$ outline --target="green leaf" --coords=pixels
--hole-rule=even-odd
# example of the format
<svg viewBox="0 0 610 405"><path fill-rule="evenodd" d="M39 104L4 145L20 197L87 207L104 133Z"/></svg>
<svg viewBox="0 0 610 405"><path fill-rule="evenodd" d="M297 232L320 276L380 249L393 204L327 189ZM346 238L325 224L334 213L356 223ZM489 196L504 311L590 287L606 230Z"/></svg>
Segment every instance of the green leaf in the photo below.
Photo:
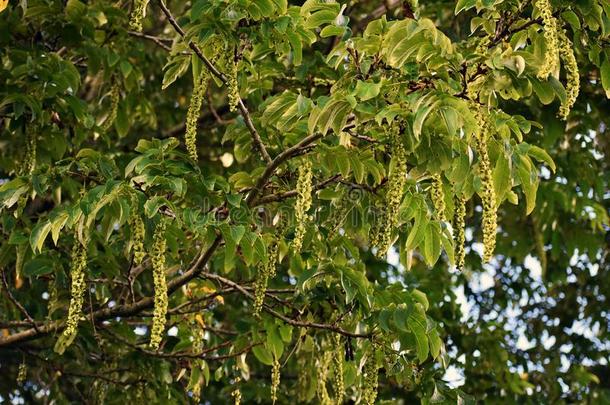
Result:
<svg viewBox="0 0 610 405"><path fill-rule="evenodd" d="M508 159L506 157L503 153L499 153L493 173L494 189L496 193L496 204L499 205L503 201L505 197L508 192L512 188L511 179L511 172Z"/></svg>
<svg viewBox="0 0 610 405"><path fill-rule="evenodd" d="M394 323L399 330L406 332L410 330L407 325L411 310L410 312L406 304L401 304L393 311L393 317Z"/></svg>
<svg viewBox="0 0 610 405"><path fill-rule="evenodd" d="M421 242L424 238L427 227L429 221L424 210L419 207L415 215L415 220L407 239L405 247L406 250L412 250L418 247Z"/></svg>
<svg viewBox="0 0 610 405"><path fill-rule="evenodd" d="M324 38L336 36L341 36L343 35L345 31L345 27L332 25L329 25L322 29L320 33L320 37Z"/></svg>
<svg viewBox="0 0 610 405"><path fill-rule="evenodd" d="M538 179L537 172L528 156L518 155L518 163L517 170L518 176L521 182L521 186L526 198L526 214L529 215L535 207L537 190L539 181Z"/></svg>
<svg viewBox="0 0 610 405"><path fill-rule="evenodd" d="M433 359L435 359L440 355L443 343L436 328L433 328L428 335L429 340L430 352L431 355Z"/></svg>
<svg viewBox="0 0 610 405"><path fill-rule="evenodd" d="M353 95L363 101L369 100L376 97L380 92L381 87L381 83L371 83L360 81L358 81Z"/></svg>
<svg viewBox="0 0 610 405"><path fill-rule="evenodd" d="M155 196L145 202L144 206L144 210L145 214L149 219L155 216L160 208L164 206L170 206L169 202L166 197L160 196Z"/></svg>
<svg viewBox="0 0 610 405"><path fill-rule="evenodd" d="M333 23L338 14L338 8L336 11L332 9L328 10L324 9L315 12L308 17L305 22L304 27L308 29L320 27L324 24L329 24Z"/></svg>
<svg viewBox="0 0 610 405"><path fill-rule="evenodd" d="M311 114L308 123L309 132L313 134L317 128L323 135L327 134L328 130L332 128L336 135L339 135L346 123L348 114L351 110L351 104L343 97L337 96L328 100L326 104L321 108L316 108Z"/></svg>
<svg viewBox="0 0 610 405"><path fill-rule="evenodd" d="M186 71L190 65L191 60L189 56L181 55L170 57L170 60L166 66L166 70L163 78L162 85L162 90L164 90L177 80L177 78L183 75Z"/></svg>
<svg viewBox="0 0 610 405"><path fill-rule="evenodd" d="M534 145L530 145L527 151L527 153L538 161L546 163L553 172L557 171L556 170L556 166L553 160L549 154L543 149L539 147Z"/></svg>
<svg viewBox="0 0 610 405"><path fill-rule="evenodd" d="M278 330L277 325L271 321L267 322L266 323L267 339L266 344L275 359L280 359L283 353L284 349L284 343Z"/></svg>
<svg viewBox="0 0 610 405"><path fill-rule="evenodd" d="M440 225L436 222L429 222L425 229L424 236L424 248L423 250L424 258L428 266L433 266L439 258L441 252L440 229Z"/></svg>
<svg viewBox="0 0 610 405"><path fill-rule="evenodd" d="M460 13L462 11L468 10L476 5L476 0L458 0L455 7L454 14L456 15Z"/></svg>
<svg viewBox="0 0 610 405"><path fill-rule="evenodd" d="M30 238L30 244L34 252L38 251L39 253L41 250L45 240L52 228L52 224L45 220L41 222L36 225L32 231Z"/></svg>
<svg viewBox="0 0 610 405"><path fill-rule="evenodd" d="M26 263L23 268L23 274L26 276L31 277L43 275L52 273L53 271L55 261L52 258L48 257L39 256L39 257L34 258Z"/></svg>
<svg viewBox="0 0 610 405"><path fill-rule="evenodd" d="M429 307L429 302L427 297L425 293L417 289L414 289L411 291L411 295L415 301L419 302L423 307L425 311L427 311Z"/></svg>
<svg viewBox="0 0 610 405"><path fill-rule="evenodd" d="M29 186L24 178L18 177L0 186L0 199L5 207L9 208L13 206L21 197L24 194L29 190Z"/></svg>
<svg viewBox="0 0 610 405"><path fill-rule="evenodd" d="M412 312L407 321L409 328L414 335L416 342L416 349L418 360L421 363L427 359L429 352L429 344L428 337L426 333L426 328L427 322L423 308L418 302L415 305L416 310Z"/></svg>
<svg viewBox="0 0 610 405"><path fill-rule="evenodd" d="M263 345L257 345L252 348L252 352L253 352L255 356L262 364L270 366L273 365L273 358L271 353L269 349L268 349Z"/></svg>

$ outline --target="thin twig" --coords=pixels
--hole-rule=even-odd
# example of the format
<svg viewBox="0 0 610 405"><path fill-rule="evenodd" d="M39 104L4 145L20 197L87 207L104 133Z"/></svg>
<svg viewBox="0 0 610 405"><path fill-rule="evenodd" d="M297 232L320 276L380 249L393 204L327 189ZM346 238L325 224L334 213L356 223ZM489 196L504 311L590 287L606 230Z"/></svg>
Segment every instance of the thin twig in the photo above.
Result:
<svg viewBox="0 0 610 405"><path fill-rule="evenodd" d="M4 269L0 270L3 285L9 299L19 310L28 320L34 329L38 332L38 328L34 319L30 316L28 312L22 304L15 298L10 290L8 283L6 279L6 275Z"/></svg>
<svg viewBox="0 0 610 405"><path fill-rule="evenodd" d="M171 39L157 37L135 31L128 31L128 34L132 36L141 38L149 40L153 42L168 52L171 51L171 47L166 44L166 42L172 43Z"/></svg>

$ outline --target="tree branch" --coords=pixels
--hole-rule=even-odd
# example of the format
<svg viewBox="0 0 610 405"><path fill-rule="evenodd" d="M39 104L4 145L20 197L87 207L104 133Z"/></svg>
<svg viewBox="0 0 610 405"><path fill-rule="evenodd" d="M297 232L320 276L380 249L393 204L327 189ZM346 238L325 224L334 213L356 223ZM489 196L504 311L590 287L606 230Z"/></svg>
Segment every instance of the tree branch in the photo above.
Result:
<svg viewBox="0 0 610 405"><path fill-rule="evenodd" d="M4 269L0 270L1 274L2 283L5 290L9 299L19 310L27 319L36 332L38 329L37 325L33 318L29 314L23 305L15 298L10 290L8 283L6 279L6 275Z"/></svg>
<svg viewBox="0 0 610 405"><path fill-rule="evenodd" d="M128 31L128 34L132 36L141 38L146 39L153 42L168 52L171 51L171 47L166 44L165 42L172 42L172 40L170 39L157 37L135 31Z"/></svg>
<svg viewBox="0 0 610 405"><path fill-rule="evenodd" d="M263 306L263 310L276 318L281 320L286 323L293 326L318 329L329 330L349 337L358 338L369 338L372 334L363 334L351 332L334 325L328 324L323 324L312 322L299 321L286 316L274 310L265 304ZM254 301L254 295L238 284L230 280L219 275L203 272L200 276L210 279L218 281L221 283L234 288L241 292L246 297Z"/></svg>
<svg viewBox="0 0 610 405"><path fill-rule="evenodd" d="M296 189L284 192L268 195L262 197L256 201L256 205L261 205L270 203L277 202L296 196L298 193ZM341 175L336 175L331 177L312 186L312 191L317 191L324 188L328 185L336 182L341 179Z"/></svg>
<svg viewBox="0 0 610 405"><path fill-rule="evenodd" d="M307 147L317 140L322 138L322 134L316 133L305 138L296 144L277 155L266 167L263 173L257 182L255 188L251 190L246 199L247 204L251 207L255 206L256 199L277 168L284 162L294 156L298 155L302 149ZM189 267L188 271L168 282L168 296L172 293L202 273L203 269L221 243L223 237L219 234L207 249L203 249ZM118 305L114 307L100 309L91 313L90 318L93 323L114 318L135 315L146 309L153 307L154 297L145 297L130 305ZM0 347L34 339L42 335L61 329L65 326L65 321L52 321L30 329L7 336L0 337ZM238 291L245 292L247 296L252 296L243 287L239 286ZM291 319L273 311L280 319ZM307 324L324 329L328 328L319 324ZM295 325L304 327L297 321L290 320ZM233 287L238 284L231 282Z"/></svg>
<svg viewBox="0 0 610 405"><path fill-rule="evenodd" d="M251 134L255 145L261 154L263 158L267 163L271 163L272 160L265 147L260 136L253 123L248 110L241 98L239 98L238 107L246 125L246 126ZM226 85L228 81L227 77L217 69L203 53L201 49L193 42L189 40L188 45L207 67L210 71L213 74L217 77ZM163 0L158 1L161 9L171 24L181 37L185 38L185 33L184 31L177 22L163 1Z"/></svg>

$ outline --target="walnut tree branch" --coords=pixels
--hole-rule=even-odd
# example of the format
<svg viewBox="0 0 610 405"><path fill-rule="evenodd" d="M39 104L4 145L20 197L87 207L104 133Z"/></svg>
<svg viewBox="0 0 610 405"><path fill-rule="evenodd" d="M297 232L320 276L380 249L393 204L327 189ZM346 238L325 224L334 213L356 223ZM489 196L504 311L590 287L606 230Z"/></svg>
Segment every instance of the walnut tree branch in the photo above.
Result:
<svg viewBox="0 0 610 405"><path fill-rule="evenodd" d="M253 123L249 112L242 99L239 97L238 107L246 125L246 126L251 134L255 145L261 154L263 158L267 163L271 163L272 160L266 149L258 132ZM227 77L215 67L209 59L205 56L200 48L193 42L189 40L188 45L199 58L204 63L211 73L217 77L226 85L228 81ZM179 35L184 38L185 34L184 30L179 25L163 1L163 0L158 1L161 9L170 23Z"/></svg>

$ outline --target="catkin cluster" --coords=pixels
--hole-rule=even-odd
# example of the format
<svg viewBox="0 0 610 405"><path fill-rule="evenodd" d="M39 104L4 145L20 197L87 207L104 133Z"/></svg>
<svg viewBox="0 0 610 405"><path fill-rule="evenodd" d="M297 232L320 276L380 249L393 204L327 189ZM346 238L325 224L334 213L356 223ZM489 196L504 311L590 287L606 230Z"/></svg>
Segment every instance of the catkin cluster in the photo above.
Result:
<svg viewBox="0 0 610 405"><path fill-rule="evenodd" d="M228 84L227 82L229 92L228 94L230 111L233 112L237 111L238 105L240 100L238 80L238 61L235 57L229 61L229 67Z"/></svg>
<svg viewBox="0 0 610 405"><path fill-rule="evenodd" d="M163 333L165 328L168 303L168 297L165 271L166 237L165 239L166 223L162 218L155 229L153 236L153 243L151 257L153 271L154 293L154 306L153 321L151 331L150 346L153 350L157 350L161 342Z"/></svg>
<svg viewBox="0 0 610 405"><path fill-rule="evenodd" d="M307 222L311 219L307 212L311 207L312 203L312 179L313 175L312 170L312 164L310 160L305 159L298 168L297 191L297 199L295 205L296 226L294 239L292 243L292 247L295 254L298 254L301 250L306 230Z"/></svg>
<svg viewBox="0 0 610 405"><path fill-rule="evenodd" d="M66 327L55 345L55 351L62 354L68 346L72 343L78 332L78 324L82 314L82 309L86 287L85 280L85 271L87 264L87 248L76 240L72 251L71 262L71 296L68 313L68 317L66 321Z"/></svg>
<svg viewBox="0 0 610 405"><path fill-rule="evenodd" d="M559 42L558 39L558 24L556 19L553 15L552 7L549 0L537 0L536 5L540 11L544 29L544 37L546 45L546 50L543 63L538 72L538 78L544 80L557 69L558 63Z"/></svg>
<svg viewBox="0 0 610 405"><path fill-rule="evenodd" d="M189 107L187 113L186 123L185 142L187 150L191 159L197 161L198 156L197 151L196 139L197 133L197 124L200 114L201 107L203 103L204 96L207 89L208 77L207 71L203 70L199 78L195 81L193 90L190 101Z"/></svg>
<svg viewBox="0 0 610 405"><path fill-rule="evenodd" d="M559 116L564 120L566 120L578 96L580 88L580 79L577 61L573 49L573 44L562 29L559 34L559 51L566 73L566 99L561 105L559 111Z"/></svg>
<svg viewBox="0 0 610 405"><path fill-rule="evenodd" d="M321 405L328 405L332 404L332 402L327 389L326 384L328 377L328 372L332 359L332 353L329 351L325 351L322 356L318 363L317 376L317 383L316 394Z"/></svg>
<svg viewBox="0 0 610 405"><path fill-rule="evenodd" d="M271 398L274 404L277 400L277 395L280 382L280 364L278 359L274 359L272 367L271 382Z"/></svg>
<svg viewBox="0 0 610 405"><path fill-rule="evenodd" d="M279 237L277 234L269 247L266 259L261 261L258 266L255 284L254 310L253 313L255 317L259 317L264 303L264 299L269 279L274 277L276 272L276 267L278 259L279 245Z"/></svg>
<svg viewBox="0 0 610 405"><path fill-rule="evenodd" d="M203 350L204 334L204 330L199 325L195 324L194 327L192 348L193 354L200 354ZM201 394L201 381L197 381L192 389L192 395L195 403L199 403ZM203 359L195 359L192 364L191 369L191 374L193 371L193 369L202 369L203 363Z"/></svg>
<svg viewBox="0 0 610 405"><path fill-rule="evenodd" d="M134 0L133 7L130 17L129 25L130 29L138 32L142 32L142 21L146 14L146 8L148 4L149 0Z"/></svg>
<svg viewBox="0 0 610 405"><path fill-rule="evenodd" d="M242 396L238 385L241 380L241 378L240 377L236 377L235 382L235 388L231 393L232 398L233 396L234 401L234 405L240 405Z"/></svg>
<svg viewBox="0 0 610 405"><path fill-rule="evenodd" d="M100 380L96 380L92 388L93 392L93 396L95 399L94 403L100 405L102 405L106 403L106 399L108 388L108 384L105 382Z"/></svg>
<svg viewBox="0 0 610 405"><path fill-rule="evenodd" d="M25 382L27 375L27 366L25 362L23 362L19 364L18 373L16 381L17 385L21 385Z"/></svg>
<svg viewBox="0 0 610 405"><path fill-rule="evenodd" d="M484 247L483 262L489 262L493 256L496 242L497 220L497 214L496 197L493 180L491 165L487 149L487 140L490 135L491 127L490 117L488 112L483 108L477 105L476 110L476 116L479 127L479 129L475 136L475 149L479 158L479 174L483 188L481 197L483 206L483 239Z"/></svg>
<svg viewBox="0 0 610 405"><path fill-rule="evenodd" d="M345 387L343 375L343 370L344 352L343 348L341 344L341 335L335 334L333 337L333 347L332 358L334 369L334 381L335 401L338 405L343 403L343 398L345 395Z"/></svg>
<svg viewBox="0 0 610 405"><path fill-rule="evenodd" d="M363 373L364 381L362 393L362 399L363 403L370 405L374 404L377 396L378 390L378 366L376 358L376 348L374 345L371 351L368 356L363 369Z"/></svg>
<svg viewBox="0 0 610 405"><path fill-rule="evenodd" d="M144 248L145 230L145 226L143 221L137 210L137 199L133 198L132 201L132 211L130 215L129 222L131 233L131 245L133 252L134 262L137 266L142 263L146 253Z"/></svg>
<svg viewBox="0 0 610 405"><path fill-rule="evenodd" d="M406 183L407 159L407 154L398 136L399 127L396 124L391 127L392 157L395 163L392 171L389 176L386 195L385 196L385 207L382 208L384 212L380 219L379 234L379 238L376 244L378 249L377 256L382 257L386 254L392 243L392 235L398 223L399 217L399 210L402 199L404 187Z"/></svg>
<svg viewBox="0 0 610 405"><path fill-rule="evenodd" d="M456 268L460 270L464 268L465 260L465 225L466 203L466 198L459 195L455 195L454 200L454 215L452 227L453 229L454 253Z"/></svg>
<svg viewBox="0 0 610 405"><path fill-rule="evenodd" d="M440 174L434 174L432 180L432 193L433 203L435 208L437 221L446 222L445 209L445 196L443 188L443 182Z"/></svg>
<svg viewBox="0 0 610 405"><path fill-rule="evenodd" d="M102 129L105 131L109 130L116 118L118 112L118 108L120 97L120 87L116 81L112 86L110 93L110 109L108 115L103 124Z"/></svg>
<svg viewBox="0 0 610 405"><path fill-rule="evenodd" d="M18 170L20 175L29 175L33 173L35 169L36 165L37 154L37 150L36 129L34 128L28 127L26 131L26 144L25 155L22 163ZM27 198L23 198L23 202L19 201L20 204L24 204L27 202Z"/></svg>

